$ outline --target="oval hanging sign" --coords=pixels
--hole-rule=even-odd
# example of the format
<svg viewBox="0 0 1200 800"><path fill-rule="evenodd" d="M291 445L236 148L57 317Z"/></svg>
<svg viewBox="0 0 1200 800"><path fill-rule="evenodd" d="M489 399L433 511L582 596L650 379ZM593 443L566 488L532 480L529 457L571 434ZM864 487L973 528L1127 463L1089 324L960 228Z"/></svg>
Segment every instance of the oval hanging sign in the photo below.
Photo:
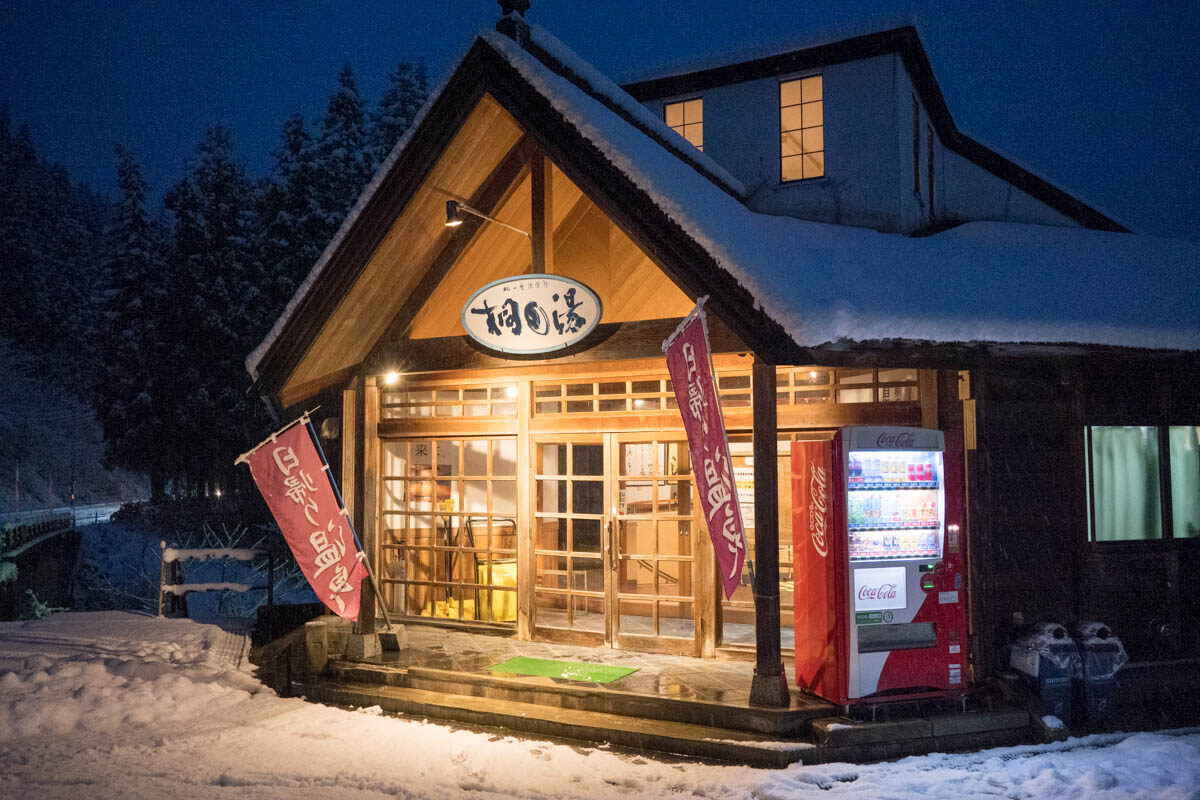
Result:
<svg viewBox="0 0 1200 800"><path fill-rule="evenodd" d="M597 294L582 283L562 276L537 274L505 278L486 285L473 294L462 310L462 324L468 335L488 348L505 353L522 354L545 353L566 348L586 337L599 324L603 305Z"/></svg>

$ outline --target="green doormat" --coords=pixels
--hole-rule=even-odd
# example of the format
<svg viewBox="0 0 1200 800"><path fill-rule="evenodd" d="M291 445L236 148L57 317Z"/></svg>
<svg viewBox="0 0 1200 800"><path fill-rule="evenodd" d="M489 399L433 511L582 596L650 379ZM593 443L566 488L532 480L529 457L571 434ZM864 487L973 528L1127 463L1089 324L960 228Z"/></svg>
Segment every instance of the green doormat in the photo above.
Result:
<svg viewBox="0 0 1200 800"><path fill-rule="evenodd" d="M489 667L489 671L522 675L529 675L562 678L572 680L608 684L637 671L637 668L621 667L606 665L532 658L526 657L517 657Z"/></svg>

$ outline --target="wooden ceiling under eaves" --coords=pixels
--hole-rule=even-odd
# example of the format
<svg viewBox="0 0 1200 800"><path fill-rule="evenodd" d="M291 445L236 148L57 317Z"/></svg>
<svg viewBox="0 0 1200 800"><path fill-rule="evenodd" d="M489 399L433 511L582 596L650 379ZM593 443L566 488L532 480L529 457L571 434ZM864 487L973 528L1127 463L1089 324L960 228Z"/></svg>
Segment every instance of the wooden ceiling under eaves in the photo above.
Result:
<svg viewBox="0 0 1200 800"><path fill-rule="evenodd" d="M456 230L444 227L446 199L470 202L513 161L514 148L528 146L516 121L488 94L477 104L320 331L279 393L284 406L292 405L339 381L347 371L361 362L384 333L415 339L461 336L460 310L472 293L492 280L531 272L530 239L496 224L481 225L442 276L430 285L439 259L444 260ZM579 280L597 292L603 302L605 323L683 317L694 303L555 166L550 182L553 259L551 272ZM527 162L497 191L498 200L484 212L519 228L530 231L532 179ZM413 292L428 293L422 301Z"/></svg>

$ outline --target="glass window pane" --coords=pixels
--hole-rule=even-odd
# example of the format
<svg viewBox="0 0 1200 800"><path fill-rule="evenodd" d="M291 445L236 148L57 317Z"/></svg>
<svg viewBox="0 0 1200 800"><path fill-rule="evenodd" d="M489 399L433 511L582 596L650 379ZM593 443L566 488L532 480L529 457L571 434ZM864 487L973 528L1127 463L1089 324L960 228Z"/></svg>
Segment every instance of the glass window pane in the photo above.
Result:
<svg viewBox="0 0 1200 800"><path fill-rule="evenodd" d="M589 445L577 444L572 447L572 475L600 476L604 475L603 452L603 445Z"/></svg>
<svg viewBox="0 0 1200 800"><path fill-rule="evenodd" d="M784 181L798 180L803 178L803 173L802 156L791 156L782 158L781 171L781 179Z"/></svg>
<svg viewBox="0 0 1200 800"><path fill-rule="evenodd" d="M1173 534L1176 538L1200 538L1200 426L1172 426L1169 430L1171 491Z"/></svg>
<svg viewBox="0 0 1200 800"><path fill-rule="evenodd" d="M807 103L802 106L802 110L803 128L823 126L823 103L819 102Z"/></svg>
<svg viewBox="0 0 1200 800"><path fill-rule="evenodd" d="M1091 472L1094 534L1096 542L1161 539L1162 533L1158 441L1158 429L1148 426L1106 426L1092 428Z"/></svg>
<svg viewBox="0 0 1200 800"><path fill-rule="evenodd" d="M781 131L799 130L802 126L802 113L801 106L793 106L781 109L780 115L781 123Z"/></svg>
<svg viewBox="0 0 1200 800"><path fill-rule="evenodd" d="M868 403L873 401L873 390L869 388L855 389L839 390L837 394L838 403Z"/></svg>
<svg viewBox="0 0 1200 800"><path fill-rule="evenodd" d="M901 368L899 369L880 369L878 376L880 382L917 381L917 370Z"/></svg>
<svg viewBox="0 0 1200 800"><path fill-rule="evenodd" d="M516 439L511 439L493 440L492 467L492 474L499 476L516 476Z"/></svg>
<svg viewBox="0 0 1200 800"><path fill-rule="evenodd" d="M840 384L850 384L873 383L873 370L838 370L837 375L837 382Z"/></svg>
<svg viewBox="0 0 1200 800"><path fill-rule="evenodd" d="M802 79L802 88L801 86L802 99L805 103L822 99L822 76L818 75Z"/></svg>
<svg viewBox="0 0 1200 800"><path fill-rule="evenodd" d="M816 178L824 176L824 159L823 152L820 152L803 155L804 163L804 178Z"/></svg>
<svg viewBox="0 0 1200 800"><path fill-rule="evenodd" d="M802 131L802 144L804 152L809 153L823 150L823 128L819 128L806 129Z"/></svg>
<svg viewBox="0 0 1200 800"><path fill-rule="evenodd" d="M799 132L786 132L781 134L781 155L784 157L800 155L802 151L801 140Z"/></svg>
<svg viewBox="0 0 1200 800"><path fill-rule="evenodd" d="M463 444L464 474L472 476L482 476L487 474L487 460L488 440L482 439L465 440Z"/></svg>
<svg viewBox="0 0 1200 800"><path fill-rule="evenodd" d="M781 106L797 105L801 102L801 81L788 81L780 84L780 100Z"/></svg>
<svg viewBox="0 0 1200 800"><path fill-rule="evenodd" d="M682 125L684 121L684 103L670 103L665 105L664 110L665 120L668 126L676 127Z"/></svg>
<svg viewBox="0 0 1200 800"><path fill-rule="evenodd" d="M498 480L492 482L492 513L512 517L516 512L516 481Z"/></svg>
<svg viewBox="0 0 1200 800"><path fill-rule="evenodd" d="M692 144L698 148L703 149L703 128L702 124L689 124L684 126L683 133L684 137Z"/></svg>
<svg viewBox="0 0 1200 800"><path fill-rule="evenodd" d="M702 99L699 98L686 101L683 105L683 117L686 124L701 122L703 118L702 107Z"/></svg>

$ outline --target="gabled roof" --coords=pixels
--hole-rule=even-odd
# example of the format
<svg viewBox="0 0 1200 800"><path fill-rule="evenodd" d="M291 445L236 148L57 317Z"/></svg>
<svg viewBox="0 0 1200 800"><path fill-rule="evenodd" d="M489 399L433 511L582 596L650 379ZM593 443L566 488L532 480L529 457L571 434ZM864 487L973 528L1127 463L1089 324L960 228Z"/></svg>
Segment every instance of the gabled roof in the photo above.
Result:
<svg viewBox="0 0 1200 800"><path fill-rule="evenodd" d="M626 83L622 89L639 101L699 92L725 85L783 75L869 57L890 54L899 54L941 142L947 148L1034 197L1086 228L1119 232L1130 232L1122 224L1011 160L963 133L956 126L917 32L912 25L848 38L837 41L719 66Z"/></svg>
<svg viewBox="0 0 1200 800"><path fill-rule="evenodd" d="M481 34L445 86L432 97L419 122L391 156L263 343L246 360L262 389L278 393L387 234L389 225L404 211L473 108L485 97L492 98L583 192L691 297L710 295L709 308L752 350L775 363L807 363L835 359L853 343L875 342L879 353L895 353L898 339L926 347L986 343L1066 343L1159 349L1200 349L1200 246L1108 232L997 223L971 223L933 236L913 238L753 213L741 201L738 191L703 154L676 146L662 120L638 112L638 103L537 27L528 50L498 33Z"/></svg>

